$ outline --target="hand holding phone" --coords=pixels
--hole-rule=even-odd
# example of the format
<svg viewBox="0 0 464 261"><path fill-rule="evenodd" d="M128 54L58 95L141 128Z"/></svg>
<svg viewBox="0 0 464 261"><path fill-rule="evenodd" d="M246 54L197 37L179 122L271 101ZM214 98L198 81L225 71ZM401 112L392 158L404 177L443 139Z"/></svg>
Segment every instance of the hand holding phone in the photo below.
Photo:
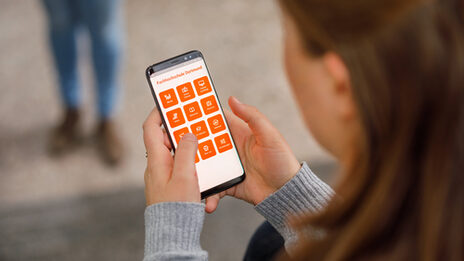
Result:
<svg viewBox="0 0 464 261"><path fill-rule="evenodd" d="M164 151L160 159L152 159L154 165L158 161L172 161L169 149L180 146L181 137L189 132L195 134L199 141L198 148L200 156L195 155L195 166L198 177L199 189L203 198L216 193L220 193L208 198L206 209L210 213L216 209L219 199L227 194L246 201L255 205L277 190L295 175L299 169L300 165L284 139L271 123L256 108L241 103L233 98L229 99L229 104L234 114L227 112L223 112L218 99L201 53L194 51L167 60L149 67L147 71L147 77L160 115L158 115L166 130L164 141ZM173 166L192 163L188 161L182 162L175 158L173 163L167 164L163 171L172 171ZM178 201L178 195L172 195L163 201ZM150 136L155 134L144 132L145 142L150 141ZM195 190L184 189L194 195L188 198L195 198ZM179 186L178 192L184 195L183 186ZM147 171L158 172L155 168L147 168ZM150 189L147 184L146 193L153 193ZM248 174L244 182L245 173L244 168ZM156 122L160 131L160 122ZM160 136L157 142L161 144ZM190 183L197 183L189 179Z"/></svg>
<svg viewBox="0 0 464 261"><path fill-rule="evenodd" d="M187 133L193 133L198 139L198 152L195 156L195 166L202 198L225 190L245 180L245 173L232 137L213 83L202 54L198 51L193 51L171 58L147 67L146 76L163 124L165 128L171 148L175 151L182 137Z"/></svg>
<svg viewBox="0 0 464 261"><path fill-rule="evenodd" d="M256 205L283 186L287 182L299 171L300 165L287 143L277 129L271 124L267 118L254 107L241 103L235 98L231 97L228 102L232 112L226 111L226 117L235 141L247 175L245 181L225 191L210 197L206 199L206 211L210 213L215 211L220 199L226 195L229 195Z"/></svg>
<svg viewBox="0 0 464 261"><path fill-rule="evenodd" d="M206 211L210 213L216 209L220 199L226 195L230 195L256 205L281 187L296 174L300 166L294 155L281 135L269 121L254 107L240 103L236 98L230 98L229 103L233 112L225 111L225 114L248 176L246 180L236 186L206 199ZM162 121L159 113L155 108L144 123L144 140L148 155L145 177L147 205L163 202L181 201L186 202L200 202L200 195L197 177L193 168L196 149L190 142L186 144L181 140L174 160L170 152L171 144L169 144L167 134L162 132L161 126Z"/></svg>
<svg viewBox="0 0 464 261"><path fill-rule="evenodd" d="M169 146L165 143L166 137L161 128L162 121L159 112L155 109L150 114L143 125L145 146L147 153L147 165L144 176L145 186L145 194L147 206L158 203L165 202L201 202L197 176L195 172L195 155L197 150L198 142L195 136L187 134L179 141L178 149L174 160L171 154Z"/></svg>

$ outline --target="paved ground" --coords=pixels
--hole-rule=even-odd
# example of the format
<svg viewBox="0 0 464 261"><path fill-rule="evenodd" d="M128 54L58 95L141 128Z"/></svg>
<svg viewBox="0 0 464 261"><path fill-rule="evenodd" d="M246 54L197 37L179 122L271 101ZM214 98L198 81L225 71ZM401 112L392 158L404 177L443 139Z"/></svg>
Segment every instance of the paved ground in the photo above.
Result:
<svg viewBox="0 0 464 261"><path fill-rule="evenodd" d="M287 87L281 64L281 49L279 13L274 2L267 0L228 0L224 1L204 0L190 1L186 0L126 1L127 33L126 63L123 74L125 90L118 121L127 149L127 157L122 167L109 168L101 164L91 138L95 121L94 98L88 57L82 55L81 64L85 100L84 125L87 141L75 151L57 160L49 158L44 151L48 133L60 116L60 104L57 98L54 74L47 48L45 20L38 0L0 0L0 260L80 260L84 259L115 260L140 260L143 240L143 187L144 151L141 136L141 123L154 105L143 74L146 66L162 59L193 49L201 50L205 56L223 104L230 95L235 95L243 101L254 105L264 112L283 134L301 160L307 160L324 174L333 169L330 158L317 146L305 130ZM252 231L262 220L249 206L232 199L224 202L217 214L208 217L202 237L203 246L210 251L212 260L238 260ZM84 37L80 46L82 52L89 51Z"/></svg>

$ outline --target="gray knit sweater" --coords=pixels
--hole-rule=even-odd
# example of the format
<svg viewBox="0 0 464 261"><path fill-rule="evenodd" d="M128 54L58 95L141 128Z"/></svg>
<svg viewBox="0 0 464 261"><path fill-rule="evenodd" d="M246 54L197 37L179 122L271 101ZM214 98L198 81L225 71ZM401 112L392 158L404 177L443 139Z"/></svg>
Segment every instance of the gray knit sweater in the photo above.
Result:
<svg viewBox="0 0 464 261"><path fill-rule="evenodd" d="M145 209L145 248L144 261L159 260L208 260L208 254L200 247L200 235L203 227L205 205L200 203L169 202L151 205ZM285 219L289 216L299 216L309 213L313 213L323 208L334 193L330 187L313 174L307 164L303 163L298 173L279 190L254 207L267 221L271 223L284 238L286 250L291 252L291 245L296 239L296 233L290 229Z"/></svg>

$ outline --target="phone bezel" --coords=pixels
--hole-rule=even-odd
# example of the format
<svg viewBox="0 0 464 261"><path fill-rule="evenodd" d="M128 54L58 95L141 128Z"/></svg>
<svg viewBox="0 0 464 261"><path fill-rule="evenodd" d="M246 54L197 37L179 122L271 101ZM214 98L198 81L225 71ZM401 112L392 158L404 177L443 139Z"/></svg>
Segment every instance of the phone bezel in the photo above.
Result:
<svg viewBox="0 0 464 261"><path fill-rule="evenodd" d="M196 58L201 57L205 63L205 67L211 82L212 88L217 98L218 96L212 78L203 55L200 51L194 50L183 54L167 59L152 65L148 66L145 72L148 83L154 100L158 110L160 113L162 121L164 127L167 131L169 140L175 154L175 147L170 133L169 128L161 111L160 105L150 79L151 74L155 73L155 72L169 68ZM241 165L243 171L242 175L238 177L225 182L207 190L201 192L201 199L203 199L214 194L216 194L228 189L244 181L245 177L245 170L242 163L234 140L231 134L230 136ZM225 115L220 101L218 97L219 106L223 115ZM224 121L230 133L229 124L224 116Z"/></svg>

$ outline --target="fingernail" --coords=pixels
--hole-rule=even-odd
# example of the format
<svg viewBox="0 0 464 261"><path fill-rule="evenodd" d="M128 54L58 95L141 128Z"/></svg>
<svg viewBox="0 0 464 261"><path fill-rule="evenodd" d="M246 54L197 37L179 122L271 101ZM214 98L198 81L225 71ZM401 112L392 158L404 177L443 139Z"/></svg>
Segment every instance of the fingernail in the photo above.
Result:
<svg viewBox="0 0 464 261"><path fill-rule="evenodd" d="M187 133L182 136L182 140L191 141L196 141L197 139L195 135L191 133Z"/></svg>
<svg viewBox="0 0 464 261"><path fill-rule="evenodd" d="M238 104L242 104L234 95L233 98Z"/></svg>

